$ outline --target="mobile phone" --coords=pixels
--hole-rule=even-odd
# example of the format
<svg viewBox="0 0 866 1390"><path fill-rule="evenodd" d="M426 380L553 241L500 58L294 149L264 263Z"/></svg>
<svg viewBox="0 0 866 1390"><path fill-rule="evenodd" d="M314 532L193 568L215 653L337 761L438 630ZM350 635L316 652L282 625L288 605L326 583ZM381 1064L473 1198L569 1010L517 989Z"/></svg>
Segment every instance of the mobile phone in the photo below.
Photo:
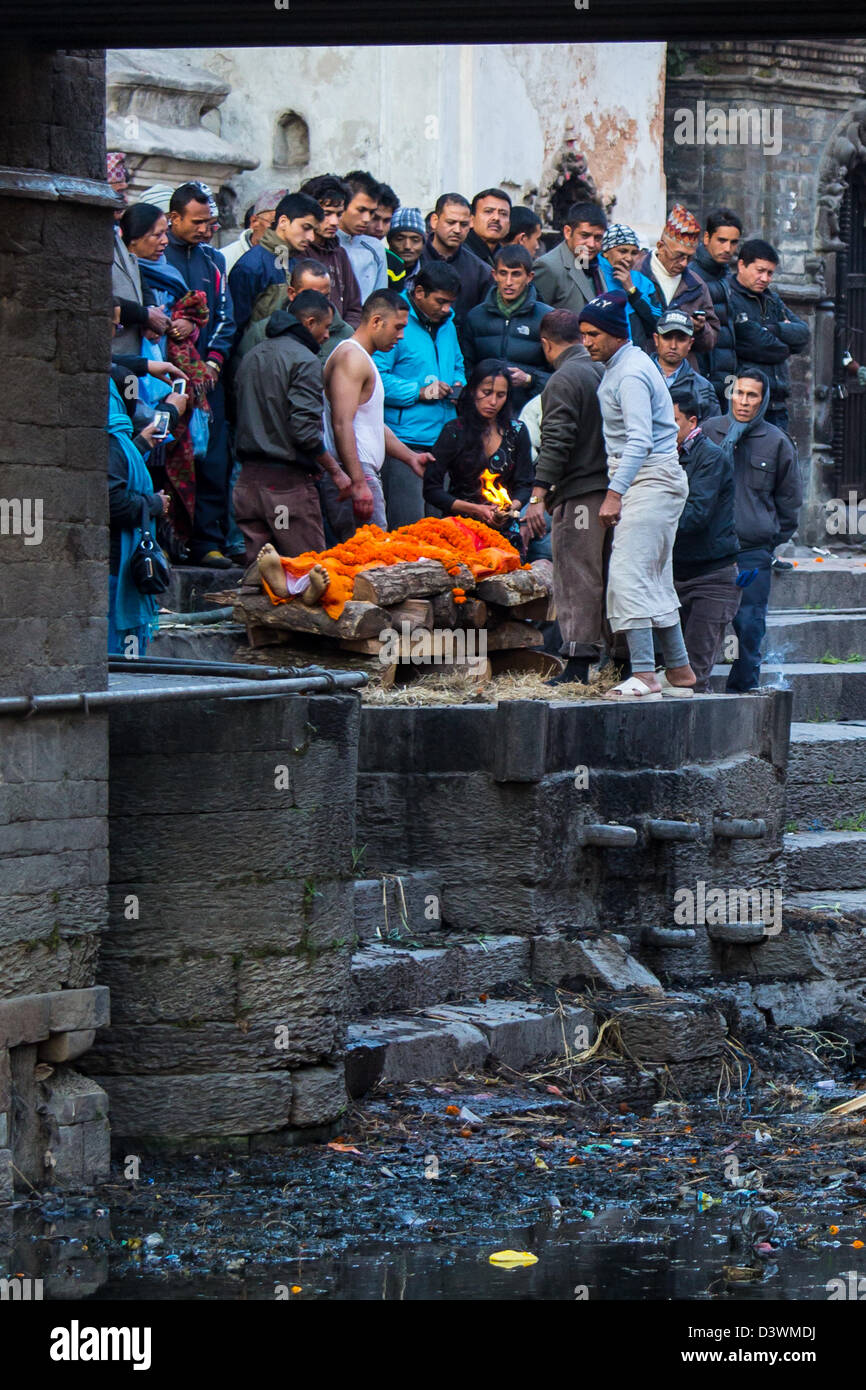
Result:
<svg viewBox="0 0 866 1390"><path fill-rule="evenodd" d="M170 425L171 417L168 411L156 410L154 418L156 426L152 438L155 440L163 440L167 437Z"/></svg>
<svg viewBox="0 0 866 1390"><path fill-rule="evenodd" d="M173 390L176 394L185 395L187 388L187 379L175 379L173 383Z"/></svg>

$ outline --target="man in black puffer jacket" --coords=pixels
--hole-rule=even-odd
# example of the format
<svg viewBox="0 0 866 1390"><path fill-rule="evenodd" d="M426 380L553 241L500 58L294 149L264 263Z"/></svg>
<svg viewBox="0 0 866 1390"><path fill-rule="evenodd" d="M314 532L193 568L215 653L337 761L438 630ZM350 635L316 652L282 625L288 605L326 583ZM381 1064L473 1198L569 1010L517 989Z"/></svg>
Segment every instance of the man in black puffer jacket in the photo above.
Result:
<svg viewBox="0 0 866 1390"><path fill-rule="evenodd" d="M739 610L742 590L737 587L737 558L739 544L734 525L734 470L732 460L704 434L698 422L700 405L693 387L686 383L670 389L678 432L678 453L689 480L689 495L680 518L673 553L674 584L681 604L681 622L689 660L697 678L695 692L704 693L710 690L710 677L721 652L726 627Z"/></svg>
<svg viewBox="0 0 866 1390"><path fill-rule="evenodd" d="M463 335L463 348L467 377L477 363L490 357L508 362L513 387L515 412L519 412L530 399L540 394L551 375L541 343L540 324L545 315L551 311L550 306L539 301L533 284L532 261L525 247L511 243L497 250L493 272L494 284L484 300L468 314Z"/></svg>
<svg viewBox="0 0 866 1390"><path fill-rule="evenodd" d="M778 252L768 243L756 237L743 243L740 252L737 271L731 282L731 320L735 336L738 370L747 364L756 364L764 370L770 382L770 399L765 418L768 423L788 433L787 399L789 394L788 358L804 349L809 340L809 329L806 323L795 316L770 287L779 259Z"/></svg>
<svg viewBox="0 0 866 1390"><path fill-rule="evenodd" d="M699 371L714 385L723 414L727 409L727 398L725 392L730 386L736 371L736 355L734 333L730 311L731 265L735 258L743 228L740 217L730 208L722 207L716 209L707 216L702 239L691 268L707 285L720 326L716 342L712 350L698 355Z"/></svg>

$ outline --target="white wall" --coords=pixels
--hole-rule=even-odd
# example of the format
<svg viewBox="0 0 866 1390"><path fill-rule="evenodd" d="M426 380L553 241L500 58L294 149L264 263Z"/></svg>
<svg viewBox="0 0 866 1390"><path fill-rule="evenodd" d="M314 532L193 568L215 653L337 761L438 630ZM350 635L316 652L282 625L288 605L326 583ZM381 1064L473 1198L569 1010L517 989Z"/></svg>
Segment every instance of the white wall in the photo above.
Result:
<svg viewBox="0 0 866 1390"><path fill-rule="evenodd" d="M282 111L295 110L310 128L310 164L301 176L364 166L393 185L402 202L428 211L441 191L456 189L470 196L479 188L505 182L519 195L550 182L568 121L602 194L618 196L614 216L632 224L645 240L656 237L666 214L662 151L665 44L512 45L286 49L180 50L177 55L230 81L232 92L218 111L222 138L260 158L259 168L238 176L234 183L243 210L263 188L297 185L300 175L271 167L274 125Z"/></svg>

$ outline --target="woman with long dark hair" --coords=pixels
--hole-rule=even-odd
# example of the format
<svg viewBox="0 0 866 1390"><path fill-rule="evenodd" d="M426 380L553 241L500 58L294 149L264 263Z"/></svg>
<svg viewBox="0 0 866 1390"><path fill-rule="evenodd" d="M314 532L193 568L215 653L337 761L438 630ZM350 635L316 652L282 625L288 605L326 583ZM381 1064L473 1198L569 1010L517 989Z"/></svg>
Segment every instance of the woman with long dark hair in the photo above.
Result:
<svg viewBox="0 0 866 1390"><path fill-rule="evenodd" d="M509 368L503 360L484 359L474 368L457 402L457 418L445 425L432 449L434 461L426 466L423 486L425 501L445 515L470 516L504 532L516 547L523 549L528 530L525 524L519 529L516 515L527 503L535 479L528 428L515 417Z"/></svg>

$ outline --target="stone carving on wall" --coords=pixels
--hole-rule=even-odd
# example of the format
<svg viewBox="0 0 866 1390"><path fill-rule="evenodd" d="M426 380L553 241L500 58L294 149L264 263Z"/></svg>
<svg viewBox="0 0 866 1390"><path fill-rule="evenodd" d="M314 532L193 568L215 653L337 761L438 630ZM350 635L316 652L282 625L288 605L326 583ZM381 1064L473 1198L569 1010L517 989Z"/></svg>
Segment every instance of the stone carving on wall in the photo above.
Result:
<svg viewBox="0 0 866 1390"><path fill-rule="evenodd" d="M562 230L569 207L576 202L586 201L597 203L601 201L598 189L589 171L587 158L577 147L573 123L570 118L566 122L564 137L554 160L554 175L545 195L535 200L535 210L541 218L545 229ZM616 196L601 204L609 215L616 202Z"/></svg>
<svg viewBox="0 0 866 1390"><path fill-rule="evenodd" d="M840 237L840 213L849 178L857 166L866 166L866 101L857 105L837 128L829 142L819 168L818 191L818 249L827 252L845 250L845 244Z"/></svg>

